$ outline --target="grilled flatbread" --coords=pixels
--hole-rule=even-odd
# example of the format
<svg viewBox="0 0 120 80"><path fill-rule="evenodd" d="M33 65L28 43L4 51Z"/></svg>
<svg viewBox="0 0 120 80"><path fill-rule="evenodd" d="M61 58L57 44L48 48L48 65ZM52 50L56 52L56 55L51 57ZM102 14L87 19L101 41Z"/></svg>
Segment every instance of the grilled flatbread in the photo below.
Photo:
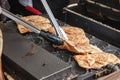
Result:
<svg viewBox="0 0 120 80"><path fill-rule="evenodd" d="M120 63L120 59L118 58L113 54L103 52L101 53L92 54L84 55L75 55L74 58L77 62L79 65L80 66L87 69L94 68L100 68L109 64L115 64Z"/></svg>
<svg viewBox="0 0 120 80"><path fill-rule="evenodd" d="M49 28L53 26L51 25L49 19L46 18L41 16L36 15L32 15L32 16L21 17L22 19L30 23L39 29L42 29L47 31L48 27ZM17 22L18 31L19 29L20 33L23 33L32 32L32 31L26 28L22 25L18 23Z"/></svg>
<svg viewBox="0 0 120 80"><path fill-rule="evenodd" d="M101 50L95 46L91 45L89 42L89 40L86 36L83 30L83 29L75 27L69 26L62 26L62 27L66 34L68 38L68 40L65 40L63 39L64 44L60 46L55 46L54 44L54 47L57 47L61 49L66 49L70 51L78 54L82 54L95 53L102 52L102 50ZM48 31L53 33L54 35L55 33L55 32L54 28L49 28Z"/></svg>
<svg viewBox="0 0 120 80"><path fill-rule="evenodd" d="M0 31L0 80L5 80L3 75L2 68L2 63L1 59L2 55L3 43L3 38L1 28Z"/></svg>
<svg viewBox="0 0 120 80"><path fill-rule="evenodd" d="M82 46L89 45L89 39L86 37L84 32L83 29L75 27L69 26L61 26L64 31L65 32L67 36L69 41L74 42L74 45L77 46L82 45L80 46L84 45ZM53 27L48 29L49 31L50 32L54 34L55 34L55 31Z"/></svg>

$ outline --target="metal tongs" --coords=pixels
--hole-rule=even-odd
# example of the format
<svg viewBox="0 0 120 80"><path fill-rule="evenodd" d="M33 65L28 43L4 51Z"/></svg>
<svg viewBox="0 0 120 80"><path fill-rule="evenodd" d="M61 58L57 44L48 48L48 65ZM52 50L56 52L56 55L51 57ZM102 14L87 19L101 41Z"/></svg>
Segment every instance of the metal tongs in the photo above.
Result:
<svg viewBox="0 0 120 80"><path fill-rule="evenodd" d="M29 23L25 21L19 17L8 11L2 8L1 7L0 5L0 13L13 20L21 24L27 28L40 35L41 36L54 44L58 45L62 45L63 43L62 39L57 36L43 30L37 29L36 27Z"/></svg>
<svg viewBox="0 0 120 80"><path fill-rule="evenodd" d="M62 37L60 38L68 39L67 36L63 30L58 24L49 6L46 0L41 0L42 3L45 9L48 14L50 19L52 22L56 32L57 36Z"/></svg>

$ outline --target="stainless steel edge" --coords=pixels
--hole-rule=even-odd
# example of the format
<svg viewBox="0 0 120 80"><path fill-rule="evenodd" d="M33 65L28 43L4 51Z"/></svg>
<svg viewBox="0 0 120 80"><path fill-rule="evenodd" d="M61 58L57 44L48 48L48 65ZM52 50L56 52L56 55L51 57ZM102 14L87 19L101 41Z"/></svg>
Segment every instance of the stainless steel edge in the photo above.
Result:
<svg viewBox="0 0 120 80"><path fill-rule="evenodd" d="M12 13L2 8L1 7L2 11L1 14L2 14L11 19L15 21L16 22L20 23L21 24L27 28L33 31L34 32L39 34L40 32L40 30L35 27L31 24L25 21Z"/></svg>

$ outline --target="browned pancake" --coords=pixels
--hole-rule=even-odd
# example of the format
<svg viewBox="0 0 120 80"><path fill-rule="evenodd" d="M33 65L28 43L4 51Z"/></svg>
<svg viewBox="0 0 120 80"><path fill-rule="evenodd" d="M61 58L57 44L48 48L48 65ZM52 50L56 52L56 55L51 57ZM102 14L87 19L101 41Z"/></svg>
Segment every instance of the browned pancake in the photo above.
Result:
<svg viewBox="0 0 120 80"><path fill-rule="evenodd" d="M85 35L85 33L83 29L75 27L69 26L64 26L62 27L66 34L67 34L68 40L74 42L74 43L76 47L79 47L79 45L82 46L83 44L83 46L87 45L85 46L89 45L89 40Z"/></svg>
<svg viewBox="0 0 120 80"><path fill-rule="evenodd" d="M79 45L81 46L84 45L82 46L89 45L89 39L86 37L84 32L83 29L75 27L69 26L62 26L62 28L65 32L67 36L69 41L74 42L74 45L79 47ZM48 28L49 32L53 33L54 35L55 33L54 28L49 28L49 30Z"/></svg>
<svg viewBox="0 0 120 80"><path fill-rule="evenodd" d="M50 23L49 19L38 15L29 15L31 16L26 16L21 18L27 21L38 23L38 22L45 23Z"/></svg>
<svg viewBox="0 0 120 80"><path fill-rule="evenodd" d="M48 28L52 27L50 23L49 19L46 18L41 16L35 15L31 15L33 16L29 16L21 17L22 19L32 24L39 29L42 29L47 31ZM22 33L32 32L32 31L26 28L22 25L18 23L17 24L18 28L21 34Z"/></svg>
<svg viewBox="0 0 120 80"><path fill-rule="evenodd" d="M120 63L120 59L118 58L113 54L103 52L101 53L92 54L84 55L75 55L74 58L77 62L79 65L80 66L84 68L90 69L91 68L102 68L100 67L105 66L109 64L113 64Z"/></svg>
<svg viewBox="0 0 120 80"><path fill-rule="evenodd" d="M89 45L89 40L86 36L83 29L75 27L69 26L62 26L62 27L66 34L68 38L68 40L63 40L64 42L64 44L60 46L55 46L53 47L57 47L61 49L66 49L72 52L79 54L95 53L101 52L103 51L98 48L90 44ZM51 33L55 34L55 32L54 28L49 28L48 31L53 32Z"/></svg>

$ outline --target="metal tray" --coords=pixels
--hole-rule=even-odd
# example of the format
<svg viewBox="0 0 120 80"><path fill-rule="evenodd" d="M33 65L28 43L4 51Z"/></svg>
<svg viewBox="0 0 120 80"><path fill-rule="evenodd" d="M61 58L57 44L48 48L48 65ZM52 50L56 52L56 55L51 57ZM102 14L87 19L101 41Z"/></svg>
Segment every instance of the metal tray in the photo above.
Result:
<svg viewBox="0 0 120 80"><path fill-rule="evenodd" d="M119 9L120 11L120 0L91 0L93 1L104 4L105 5L109 6L113 8Z"/></svg>
<svg viewBox="0 0 120 80"><path fill-rule="evenodd" d="M120 35L119 37L120 33L120 30L114 28L105 24L102 24L104 23L98 21L94 19L84 15L79 12L80 11L79 6L73 6L69 7L66 7L64 8L65 12L64 14L66 15L65 18L66 23L71 24L69 25L77 26L82 28L88 33L97 37L98 38L108 42L109 43L110 43L116 46L120 47Z"/></svg>

